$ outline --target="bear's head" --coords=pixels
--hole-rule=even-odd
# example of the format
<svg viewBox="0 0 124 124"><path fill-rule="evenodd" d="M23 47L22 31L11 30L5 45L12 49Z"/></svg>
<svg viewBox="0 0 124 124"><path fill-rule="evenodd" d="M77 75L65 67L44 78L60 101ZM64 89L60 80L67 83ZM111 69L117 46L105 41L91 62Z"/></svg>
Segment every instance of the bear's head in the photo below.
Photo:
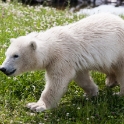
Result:
<svg viewBox="0 0 124 124"><path fill-rule="evenodd" d="M21 74L21 73L34 70L37 67L35 67L37 64L36 54L37 44L36 46L37 39L35 39L34 35L37 35L37 33L33 33L31 34L26 36L22 36L15 39L16 38L12 38L11 41L10 39L11 43L5 54L6 56L6 58L2 65L1 64L0 70L5 74L8 76L15 76Z"/></svg>

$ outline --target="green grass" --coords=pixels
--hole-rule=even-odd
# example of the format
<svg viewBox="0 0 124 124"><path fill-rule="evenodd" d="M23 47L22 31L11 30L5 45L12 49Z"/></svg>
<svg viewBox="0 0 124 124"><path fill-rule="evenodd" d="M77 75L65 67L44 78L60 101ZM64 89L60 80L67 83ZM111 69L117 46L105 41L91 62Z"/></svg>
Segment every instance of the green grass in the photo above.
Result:
<svg viewBox="0 0 124 124"><path fill-rule="evenodd" d="M100 90L99 96L96 98L87 98L83 96L84 93L82 89L80 88L73 82L70 83L67 93L63 97L59 103L58 108L50 110L40 113L34 113L24 106L29 102L37 101L39 98L41 93L44 88L45 81L44 78L44 71L40 71L38 72L31 72L15 77L11 78L6 76L0 72L0 124L124 124L124 97L114 96L112 94L119 91L119 87L114 87L116 88L110 89L106 88L104 83L105 75L103 74L92 72L91 74L98 85ZM51 8L39 6L34 7L26 6L16 3L8 4L4 4L0 2L0 63L1 65L5 57L4 53L9 45L10 44L9 39L13 37L17 37L21 35L24 35L30 32L34 31L38 31L45 30L51 27L59 25L66 25L73 22L85 17L86 16L78 16L74 14L69 13L67 10L61 11Z"/></svg>

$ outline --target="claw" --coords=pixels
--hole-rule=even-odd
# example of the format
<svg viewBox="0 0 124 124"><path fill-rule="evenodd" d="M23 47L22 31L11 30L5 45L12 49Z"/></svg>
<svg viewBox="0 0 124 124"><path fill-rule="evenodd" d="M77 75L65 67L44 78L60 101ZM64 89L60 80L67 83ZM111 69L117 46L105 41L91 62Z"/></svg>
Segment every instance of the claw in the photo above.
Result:
<svg viewBox="0 0 124 124"><path fill-rule="evenodd" d="M32 103L28 103L26 106L26 107L31 109L32 111L41 112L45 110L46 110L46 106L44 102L40 102L34 103L36 102Z"/></svg>

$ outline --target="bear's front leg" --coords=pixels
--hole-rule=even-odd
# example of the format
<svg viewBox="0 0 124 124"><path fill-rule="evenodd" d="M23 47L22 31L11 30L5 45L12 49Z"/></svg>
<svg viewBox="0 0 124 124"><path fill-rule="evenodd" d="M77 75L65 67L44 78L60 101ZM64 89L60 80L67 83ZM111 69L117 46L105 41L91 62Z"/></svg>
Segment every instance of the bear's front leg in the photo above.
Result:
<svg viewBox="0 0 124 124"><path fill-rule="evenodd" d="M50 73L46 73L46 83L45 88L41 95L40 100L39 98L38 102L34 103L31 103L27 104L27 107L34 111L39 112L43 112L41 111L47 110L53 108L55 108L60 100L60 99L66 91L69 83L72 79L74 77L73 73L74 74L72 71L66 74L66 72L64 73L56 73L52 74Z"/></svg>
<svg viewBox="0 0 124 124"><path fill-rule="evenodd" d="M34 111L39 112L43 111L47 109L45 103L44 102L40 100L41 101L30 103L27 104L27 108L29 108Z"/></svg>
<svg viewBox="0 0 124 124"><path fill-rule="evenodd" d="M90 76L88 71L84 70L86 71L81 71L77 72L77 74L75 78L75 80L79 86L83 88L83 90L88 94L86 95L93 96L97 96L98 94L98 88L96 84L95 84L93 80Z"/></svg>

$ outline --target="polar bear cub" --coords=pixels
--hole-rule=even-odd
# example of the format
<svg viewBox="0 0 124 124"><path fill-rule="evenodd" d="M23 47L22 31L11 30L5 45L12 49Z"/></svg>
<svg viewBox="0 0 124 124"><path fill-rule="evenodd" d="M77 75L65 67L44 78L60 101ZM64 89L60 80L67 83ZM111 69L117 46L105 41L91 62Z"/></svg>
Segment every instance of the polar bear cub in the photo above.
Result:
<svg viewBox="0 0 124 124"><path fill-rule="evenodd" d="M98 93L98 88L89 75L89 70L96 70L107 74L106 85L111 87L115 85L120 84L120 95L124 95L124 21L120 17L110 14L97 14L92 16L85 18L77 22L64 26L60 26L49 29L44 32L34 32L28 35L19 37L14 39L11 39L11 43L5 54L6 58L1 66L0 70L8 76L15 76L28 71L33 71L37 70L46 69L46 75L45 73L46 82L45 89L44 89L38 102L30 103L27 106L29 109L39 112L56 107L60 99L66 91L69 83L71 80L75 80L79 86L83 88L86 93L91 96L96 96Z"/></svg>

